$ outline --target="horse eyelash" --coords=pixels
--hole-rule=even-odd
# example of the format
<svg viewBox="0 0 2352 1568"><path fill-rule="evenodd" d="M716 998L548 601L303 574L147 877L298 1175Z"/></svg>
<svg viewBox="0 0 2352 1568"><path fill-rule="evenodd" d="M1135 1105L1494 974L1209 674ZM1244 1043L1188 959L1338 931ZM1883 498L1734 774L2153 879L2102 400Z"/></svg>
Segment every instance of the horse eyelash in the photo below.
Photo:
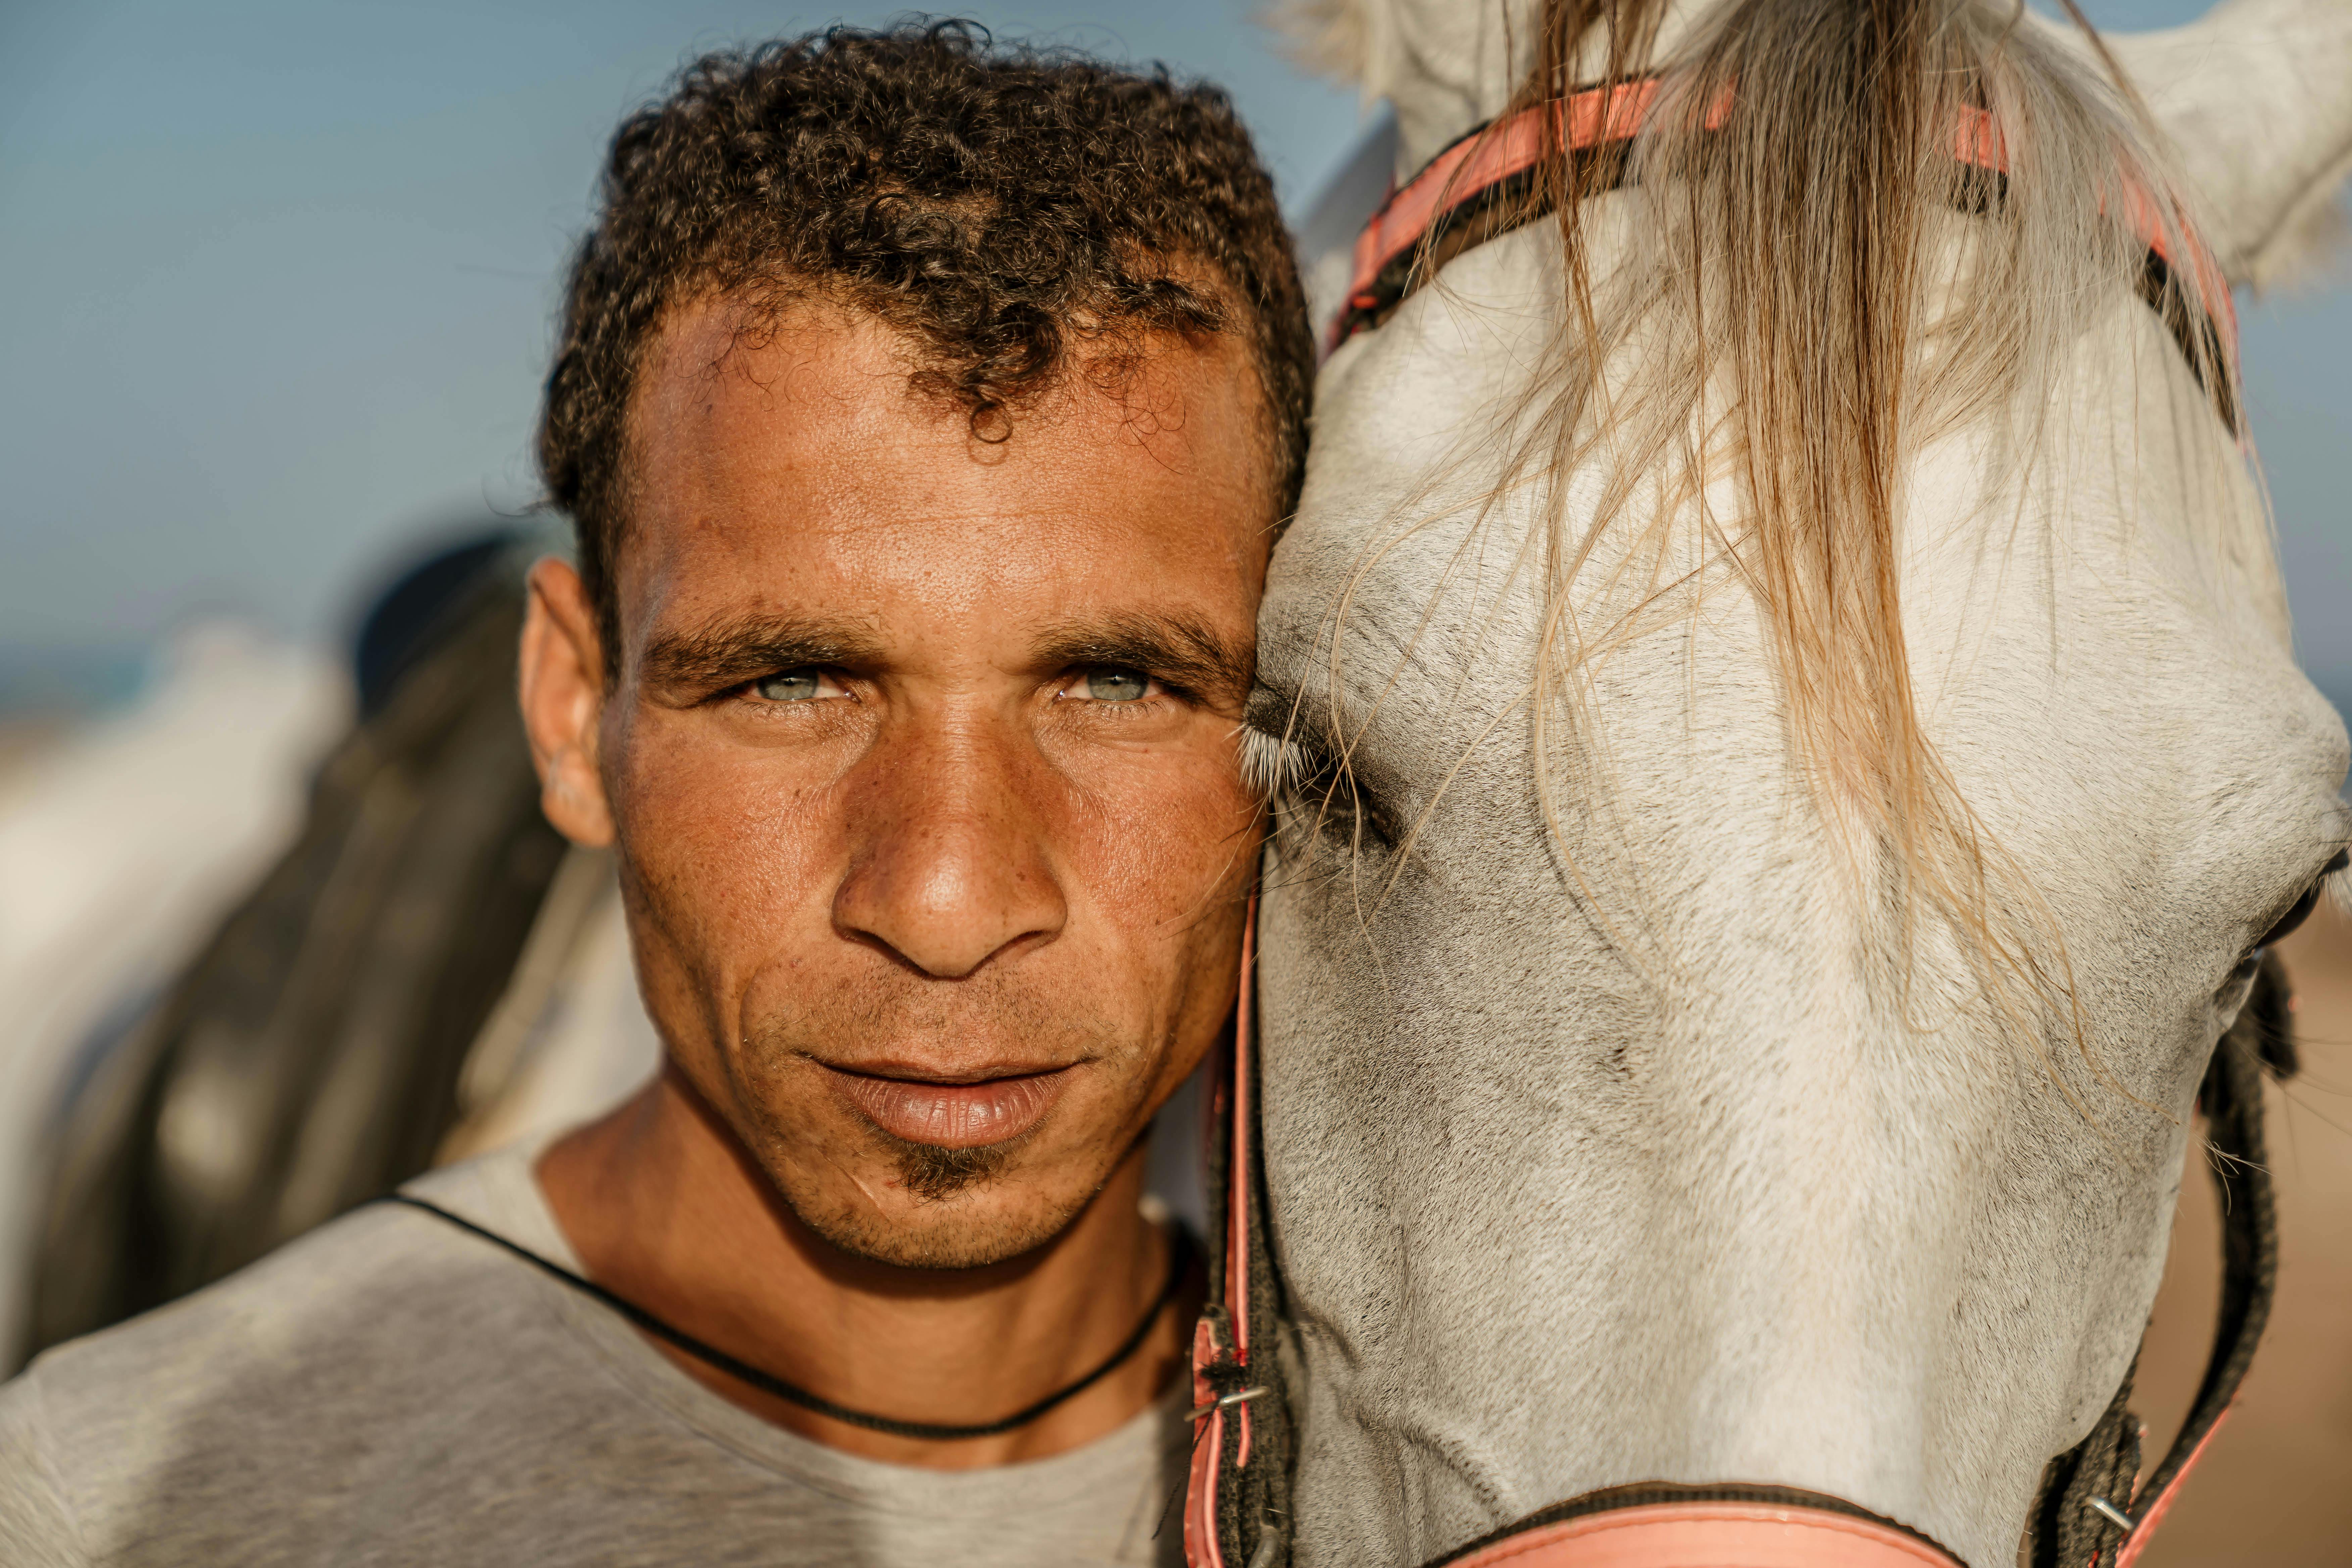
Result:
<svg viewBox="0 0 2352 1568"><path fill-rule="evenodd" d="M1269 802L1296 790L1308 770L1303 748L1289 740L1279 738L1245 723L1238 729L1241 774L1245 787L1262 801Z"/></svg>

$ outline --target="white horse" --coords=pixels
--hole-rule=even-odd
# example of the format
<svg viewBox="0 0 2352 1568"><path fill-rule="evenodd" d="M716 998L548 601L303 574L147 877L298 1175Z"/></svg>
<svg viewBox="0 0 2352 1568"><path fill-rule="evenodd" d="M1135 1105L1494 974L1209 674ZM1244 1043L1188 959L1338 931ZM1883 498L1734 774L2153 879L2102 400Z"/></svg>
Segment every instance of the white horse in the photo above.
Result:
<svg viewBox="0 0 2352 1568"><path fill-rule="evenodd" d="M1306 495L1273 560L1246 751L1276 800L1259 937L1264 1165L1297 1414L1292 1560L1303 1565L1423 1563L1559 1499L1647 1479L1802 1488L1899 1521L1981 1568L2012 1560L2046 1463L2091 1431L2126 1375L2158 1284L2200 1073L2248 991L2251 949L2325 877L2347 838L2344 727L2294 666L2263 502L2239 437L2225 288L2284 269L2352 159L2352 8L2339 0L2238 0L2192 29L2108 42L2142 98L2118 89L2094 44L1992 0L1326 0L1296 16L1312 48L1395 105L1403 180L1477 125L1595 82L1662 80L1631 143L1538 165L1526 215L1505 205L1425 249L1402 303L1375 302L1322 373Z"/></svg>

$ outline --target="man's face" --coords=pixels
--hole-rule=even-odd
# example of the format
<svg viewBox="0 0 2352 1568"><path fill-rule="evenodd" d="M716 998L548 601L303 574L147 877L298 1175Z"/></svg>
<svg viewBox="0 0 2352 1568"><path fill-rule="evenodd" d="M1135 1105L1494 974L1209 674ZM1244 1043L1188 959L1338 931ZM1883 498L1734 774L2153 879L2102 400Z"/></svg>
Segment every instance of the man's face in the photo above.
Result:
<svg viewBox="0 0 2352 1568"><path fill-rule="evenodd" d="M965 414L909 392L905 343L870 319L806 307L753 335L717 302L680 314L654 343L632 409L633 525L616 568L623 636L595 734L595 770L617 842L642 983L675 1062L806 1225L851 1252L905 1266L961 1267L1015 1257L1060 1233L1094 1194L1217 1035L1233 1001L1244 900L1258 852L1257 810L1238 780L1235 742L1273 515L1260 397L1240 346L1160 349L1113 394L1076 376L990 445L973 438Z"/></svg>

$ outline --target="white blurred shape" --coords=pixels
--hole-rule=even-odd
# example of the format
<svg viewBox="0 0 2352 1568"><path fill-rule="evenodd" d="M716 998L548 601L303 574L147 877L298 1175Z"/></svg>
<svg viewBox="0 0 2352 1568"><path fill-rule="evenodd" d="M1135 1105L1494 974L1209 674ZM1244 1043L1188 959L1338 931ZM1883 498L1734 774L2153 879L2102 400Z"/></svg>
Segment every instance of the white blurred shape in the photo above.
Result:
<svg viewBox="0 0 2352 1568"><path fill-rule="evenodd" d="M62 736L0 775L0 1347L16 1342L26 1302L26 1268L46 1170L46 1131L76 1068L78 1052L107 1021L166 984L300 828L312 766L351 721L351 685L340 661L320 651L276 642L236 624L206 623L174 638L143 693L128 710Z"/></svg>

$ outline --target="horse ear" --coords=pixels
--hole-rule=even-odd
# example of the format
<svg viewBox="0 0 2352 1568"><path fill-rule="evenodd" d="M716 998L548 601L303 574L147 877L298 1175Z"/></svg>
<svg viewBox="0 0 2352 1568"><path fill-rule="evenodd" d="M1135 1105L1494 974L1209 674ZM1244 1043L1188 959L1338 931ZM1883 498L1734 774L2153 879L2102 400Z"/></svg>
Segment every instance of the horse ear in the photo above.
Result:
<svg viewBox="0 0 2352 1568"><path fill-rule="evenodd" d="M1367 79L1370 69L1373 19L1370 14L1374 0L1271 0L1259 14L1261 23L1277 35L1284 53L1303 68L1342 83L1374 91L1378 89Z"/></svg>
<svg viewBox="0 0 2352 1568"><path fill-rule="evenodd" d="M2315 274L2330 262L2347 230L2339 194L2352 170L2352 8L2339 0L2231 0L2186 26L2159 32L2106 36L2108 48L2175 144L2182 169L2201 202L2205 236L2231 283L2273 289Z"/></svg>

